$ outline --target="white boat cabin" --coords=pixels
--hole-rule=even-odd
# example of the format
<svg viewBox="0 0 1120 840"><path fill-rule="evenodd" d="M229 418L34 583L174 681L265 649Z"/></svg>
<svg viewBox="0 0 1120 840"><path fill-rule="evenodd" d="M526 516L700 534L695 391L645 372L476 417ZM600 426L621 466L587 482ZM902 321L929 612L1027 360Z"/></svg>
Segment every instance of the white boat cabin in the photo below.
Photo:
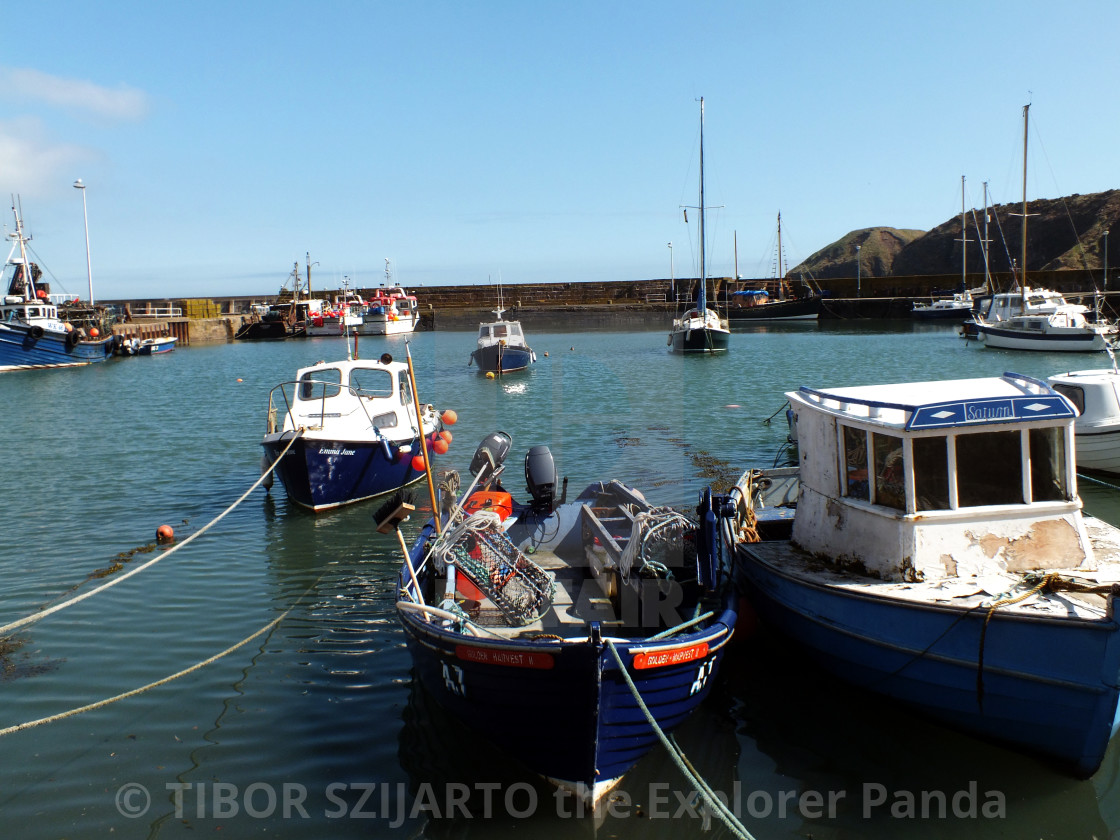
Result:
<svg viewBox="0 0 1120 840"><path fill-rule="evenodd" d="M1014 317L1024 315L1047 315L1062 311L1088 313L1088 308L1078 304L1069 304L1060 293L1050 290L1027 287L1024 291L1004 292L993 295L983 308L983 319L990 323L1002 322Z"/></svg>
<svg viewBox="0 0 1120 840"><path fill-rule="evenodd" d="M372 434L391 440L411 440L416 436L415 410L406 363L390 361L385 363L372 360L349 360L323 363L298 370L292 400L284 390L285 411L282 426L276 424L278 390L285 386L277 386L270 398L268 434L281 430L287 432L302 427L311 433L327 432L342 439ZM434 408L422 406L426 426L433 422Z"/></svg>
<svg viewBox="0 0 1120 840"><path fill-rule="evenodd" d="M1039 380L1007 373L1003 377L814 390L806 388L788 394L798 429L801 486L792 540L816 556L888 581L923 581L1092 565L1093 554L1080 513L1081 503L1077 495L1073 432L1076 411L1067 399Z"/></svg>
<svg viewBox="0 0 1120 840"><path fill-rule="evenodd" d="M526 342L520 322L514 321L499 320L480 324L478 338L478 346L482 347L500 344L514 346L525 346Z"/></svg>

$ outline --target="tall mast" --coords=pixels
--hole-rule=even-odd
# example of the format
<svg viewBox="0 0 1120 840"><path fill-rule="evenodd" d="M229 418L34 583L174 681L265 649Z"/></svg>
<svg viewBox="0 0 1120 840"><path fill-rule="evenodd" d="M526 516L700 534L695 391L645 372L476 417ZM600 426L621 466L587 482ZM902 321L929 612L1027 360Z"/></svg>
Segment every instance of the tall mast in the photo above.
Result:
<svg viewBox="0 0 1120 840"><path fill-rule="evenodd" d="M784 300L785 298L783 255L781 239L781 230L780 211L777 215L777 257L778 283L779 299Z"/></svg>
<svg viewBox="0 0 1120 840"><path fill-rule="evenodd" d="M699 218L700 266L699 309L701 316L706 315L706 272L705 249L705 209L704 186L704 145L703 140L704 118L704 99L700 97L700 142L699 165Z"/></svg>
<svg viewBox="0 0 1120 840"><path fill-rule="evenodd" d="M311 273L311 265L309 251L306 254L307 272L306 276L307 286L306 290L308 299L311 299L311 285L310 281Z"/></svg>
<svg viewBox="0 0 1120 840"><path fill-rule="evenodd" d="M988 181L983 182L984 190L984 225L982 251L984 257L985 273L985 281L984 285L985 291L994 293L991 283L990 275L988 227L989 222L988 195L987 193Z"/></svg>
<svg viewBox="0 0 1120 840"><path fill-rule="evenodd" d="M1023 215L1021 253L1021 292L1024 302L1026 298L1027 256L1027 162L1028 137L1029 103L1023 109L1024 120L1023 159L1023 186L1022 211Z"/></svg>
<svg viewBox="0 0 1120 840"><path fill-rule="evenodd" d="M961 216L962 234L961 238L962 246L962 269L961 292L967 291L967 233L966 220L965 197L965 176L961 175L962 189L962 205Z"/></svg>

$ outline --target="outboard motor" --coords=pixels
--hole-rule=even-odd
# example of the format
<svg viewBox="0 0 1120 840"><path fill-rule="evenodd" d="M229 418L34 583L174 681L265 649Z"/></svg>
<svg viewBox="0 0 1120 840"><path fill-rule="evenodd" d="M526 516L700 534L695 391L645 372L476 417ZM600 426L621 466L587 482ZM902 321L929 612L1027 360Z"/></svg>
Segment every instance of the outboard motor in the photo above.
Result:
<svg viewBox="0 0 1120 840"><path fill-rule="evenodd" d="M480 443L473 457L469 467L471 474L478 477L478 484L484 486L503 463L512 445L512 437L505 432L497 431L486 436Z"/></svg>
<svg viewBox="0 0 1120 840"><path fill-rule="evenodd" d="M525 459L525 473L527 488L533 499L531 506L534 511L552 513L554 497L557 481L557 474L554 459L548 447L543 444L530 448Z"/></svg>

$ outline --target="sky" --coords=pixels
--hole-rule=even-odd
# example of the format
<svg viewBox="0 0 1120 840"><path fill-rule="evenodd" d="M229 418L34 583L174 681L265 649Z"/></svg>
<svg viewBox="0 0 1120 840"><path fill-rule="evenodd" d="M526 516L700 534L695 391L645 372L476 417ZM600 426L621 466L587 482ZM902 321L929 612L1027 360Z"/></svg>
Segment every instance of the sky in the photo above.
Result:
<svg viewBox="0 0 1120 840"><path fill-rule="evenodd" d="M1022 193L1022 106L1031 103L1028 199L1120 188L1120 112L1111 93L1120 73L1120 2L844 0L616 2L608 0L427 2L240 0L37 2L7 8L5 49L0 56L0 190L18 198L33 250L55 290L87 296L87 258L80 178L86 186L90 262L96 299L272 295L310 254L313 286L376 286L390 259L395 281L407 286L654 279L698 273L697 212L681 209L698 203L699 98L703 96L708 274L773 277L778 212L787 268L853 230L875 226L928 230L960 212L963 174L968 207L982 207L985 180L994 203L1018 202ZM13 229L12 212L4 207L5 234Z"/></svg>

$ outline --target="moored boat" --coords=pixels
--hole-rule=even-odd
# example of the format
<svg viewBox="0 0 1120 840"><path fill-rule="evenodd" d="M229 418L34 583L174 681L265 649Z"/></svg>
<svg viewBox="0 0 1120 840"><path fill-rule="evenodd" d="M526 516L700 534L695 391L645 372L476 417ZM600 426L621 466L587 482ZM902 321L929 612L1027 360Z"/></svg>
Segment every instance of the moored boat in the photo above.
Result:
<svg viewBox="0 0 1120 840"><path fill-rule="evenodd" d="M1053 388L1072 402L1079 412L1074 425L1075 443L1078 469L1120 475L1120 374L1115 366L1109 369L1074 371L1049 377L1048 381Z"/></svg>
<svg viewBox="0 0 1120 840"><path fill-rule="evenodd" d="M673 352L694 353L710 353L725 352L729 349L730 333L729 326L714 307L709 307L707 299L706 278L705 210L704 178L704 148L703 139L704 117L704 101L701 97L700 104L699 207L699 238L700 272L699 283L694 306L673 320L668 339L668 345Z"/></svg>
<svg viewBox="0 0 1120 840"><path fill-rule="evenodd" d="M1120 593L1120 530L1081 512L1072 431L1076 412L1065 397L1039 380L1007 373L995 378L797 391L788 394L797 422L801 466L795 477L747 471L736 486L742 522L764 539L738 543L736 575L762 620L803 646L820 666L853 683L901 701L949 725L1050 759L1081 778L1095 773L1120 722L1120 629L1116 614ZM781 486L783 499L770 505L766 494Z"/></svg>
<svg viewBox="0 0 1120 840"><path fill-rule="evenodd" d="M739 290L731 294L727 314L729 323L781 321L809 321L818 319L821 306L821 291L811 279L807 283L803 278L798 288L786 277L781 235L781 214L777 215L777 242L776 251L777 279L767 283L767 288Z"/></svg>
<svg viewBox="0 0 1120 840"><path fill-rule="evenodd" d="M102 332L96 325L87 329L61 317L57 300L51 297L48 284L42 281L40 267L27 258L27 241L20 212L13 206L16 230L10 235L13 241L0 280L0 371L80 366L104 361L114 353L117 341L107 328Z"/></svg>
<svg viewBox="0 0 1120 840"><path fill-rule="evenodd" d="M476 348L471 354L467 365L475 365L480 373L501 375L524 369L536 361L536 354L528 344L520 322L503 318L504 310L500 307L494 310L494 320L480 324Z"/></svg>
<svg viewBox="0 0 1120 840"><path fill-rule="evenodd" d="M655 742L658 736L642 705L662 732L685 720L709 692L736 622L736 601L721 564L720 530L710 493L702 499L700 528L676 511L650 505L639 492L617 481L594 483L569 502L563 490L556 500L556 468L547 447L532 447L526 457L525 472L532 500L522 505L501 487L502 461L512 442L508 436L498 432L484 439L470 466L475 479L459 501L441 499L436 508L451 511L426 525L407 555L397 583L397 606L417 677L446 710L531 770L594 807Z"/></svg>
<svg viewBox="0 0 1120 840"><path fill-rule="evenodd" d="M970 292L957 292L950 298L936 299L927 304L923 303L914 305L911 311L913 317L924 320L964 319L971 314L975 303Z"/></svg>
<svg viewBox="0 0 1120 840"><path fill-rule="evenodd" d="M391 492L424 477L423 465L416 462L422 437L442 439L442 450L450 440L442 416L432 405L417 406L407 364L393 361L387 352L378 360L348 359L321 363L297 370L296 380L279 384L270 391L262 466L278 463L275 470L291 500L316 512Z"/></svg>
<svg viewBox="0 0 1120 840"><path fill-rule="evenodd" d="M363 322L357 331L363 335L392 335L412 333L418 327L420 317L418 299L401 287L393 284L390 261L385 259L385 284L367 301L363 316Z"/></svg>

